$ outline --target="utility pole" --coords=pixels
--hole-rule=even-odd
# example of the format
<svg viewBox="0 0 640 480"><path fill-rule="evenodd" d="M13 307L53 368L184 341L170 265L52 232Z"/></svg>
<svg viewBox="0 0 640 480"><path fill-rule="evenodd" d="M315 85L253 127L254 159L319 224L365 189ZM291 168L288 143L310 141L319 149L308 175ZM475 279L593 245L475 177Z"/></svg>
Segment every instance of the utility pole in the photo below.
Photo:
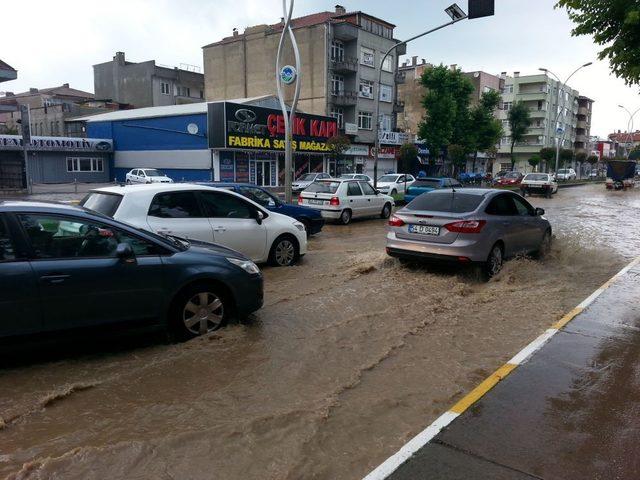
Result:
<svg viewBox="0 0 640 480"><path fill-rule="evenodd" d="M21 125L22 143L24 170L27 193L32 194L29 163L28 152L28 147L31 141L30 122L30 113L29 106L23 103L20 108L21 117L19 121Z"/></svg>

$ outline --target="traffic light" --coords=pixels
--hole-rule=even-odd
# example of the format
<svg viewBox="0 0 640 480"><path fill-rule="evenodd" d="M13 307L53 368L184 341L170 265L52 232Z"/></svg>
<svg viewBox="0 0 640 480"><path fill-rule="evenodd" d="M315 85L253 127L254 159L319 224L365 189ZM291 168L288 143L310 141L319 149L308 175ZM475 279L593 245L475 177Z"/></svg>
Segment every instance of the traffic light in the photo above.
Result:
<svg viewBox="0 0 640 480"><path fill-rule="evenodd" d="M495 9L495 0L468 0L468 18L471 19L484 17L489 16L493 16Z"/></svg>

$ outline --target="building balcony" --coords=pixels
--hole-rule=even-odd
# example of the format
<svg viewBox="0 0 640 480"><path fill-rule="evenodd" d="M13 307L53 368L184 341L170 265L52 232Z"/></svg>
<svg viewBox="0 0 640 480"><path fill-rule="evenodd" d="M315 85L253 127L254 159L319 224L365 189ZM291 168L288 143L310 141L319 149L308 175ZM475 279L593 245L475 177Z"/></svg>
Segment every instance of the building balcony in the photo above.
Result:
<svg viewBox="0 0 640 480"><path fill-rule="evenodd" d="M582 129L586 129L588 128L588 124L586 120L578 120L577 123L577 128Z"/></svg>
<svg viewBox="0 0 640 480"><path fill-rule="evenodd" d="M546 131L546 126L534 126L532 127L531 127L527 130L526 135L544 135Z"/></svg>
<svg viewBox="0 0 640 480"><path fill-rule="evenodd" d="M341 60L331 60L331 67L334 72L343 74L354 73L358 72L358 60L355 58L345 58Z"/></svg>
<svg viewBox="0 0 640 480"><path fill-rule="evenodd" d="M405 106L405 102L403 101L396 101L393 106L393 112L396 113L400 113L404 112Z"/></svg>
<svg viewBox="0 0 640 480"><path fill-rule="evenodd" d="M588 141L588 137L585 135L576 135L575 139L575 143L577 143L586 144Z"/></svg>
<svg viewBox="0 0 640 480"><path fill-rule="evenodd" d="M356 106L358 99L358 93L354 91L346 91L336 91L331 93L331 103L338 106Z"/></svg>
<svg viewBox="0 0 640 480"><path fill-rule="evenodd" d="M578 115L583 115L588 116L589 114L589 109L586 107L579 107L578 110Z"/></svg>
<svg viewBox="0 0 640 480"><path fill-rule="evenodd" d="M404 72L396 72L395 77L395 83L398 84L404 84L406 80L406 73Z"/></svg>
<svg viewBox="0 0 640 480"><path fill-rule="evenodd" d="M546 100L548 95L546 92L521 92L517 94L517 99L521 101L527 101Z"/></svg>
<svg viewBox="0 0 640 480"><path fill-rule="evenodd" d="M336 24L333 27L334 38L341 40L346 42L354 40L358 38L359 28L356 26L348 22Z"/></svg>
<svg viewBox="0 0 640 480"><path fill-rule="evenodd" d="M547 110L545 109L541 109L533 108L531 109L530 110L530 117L533 118L546 118L547 116Z"/></svg>

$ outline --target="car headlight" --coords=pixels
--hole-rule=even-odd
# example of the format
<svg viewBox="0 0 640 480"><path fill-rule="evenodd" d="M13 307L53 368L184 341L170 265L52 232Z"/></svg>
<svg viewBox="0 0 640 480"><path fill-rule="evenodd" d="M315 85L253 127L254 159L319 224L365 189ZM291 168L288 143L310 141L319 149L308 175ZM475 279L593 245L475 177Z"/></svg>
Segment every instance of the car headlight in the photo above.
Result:
<svg viewBox="0 0 640 480"><path fill-rule="evenodd" d="M305 225L300 222L294 221L293 224L297 229L303 232L305 231Z"/></svg>
<svg viewBox="0 0 640 480"><path fill-rule="evenodd" d="M241 268L250 274L259 274L260 271L257 265L253 262L249 260L245 260L234 258L226 258L229 262Z"/></svg>

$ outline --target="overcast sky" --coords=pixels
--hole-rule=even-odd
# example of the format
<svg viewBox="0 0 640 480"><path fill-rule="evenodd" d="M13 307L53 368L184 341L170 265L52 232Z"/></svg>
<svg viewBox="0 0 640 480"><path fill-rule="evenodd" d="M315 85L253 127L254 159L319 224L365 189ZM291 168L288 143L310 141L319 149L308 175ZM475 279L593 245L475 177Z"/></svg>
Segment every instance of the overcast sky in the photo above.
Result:
<svg viewBox="0 0 640 480"><path fill-rule="evenodd" d="M0 57L19 71L17 81L0 83L0 90L19 92L32 87L44 88L67 83L76 88L93 91L93 64L110 60L116 51L125 51L128 60L139 61L154 59L161 64L177 66L183 63L202 66L202 46L230 35L234 26L242 30L248 25L277 22L281 15L281 0L112 0L108 2L93 0L58 0L51 9L51 0L3 1L3 38ZM639 88L626 87L622 81L611 75L607 63L595 60L599 48L587 37L574 38L569 34L572 26L564 10L554 10L555 0L497 0L495 17L462 22L409 44L406 58L416 55L432 63L456 64L464 70L482 70L493 73L520 71L522 75L536 73L539 67L546 67L564 79L577 66L592 60L594 64L576 75L569 85L595 100L592 134L605 136L613 130L626 129L628 116L616 105L622 104L633 110L640 107ZM453 0L339 0L349 10L362 10L396 24L395 36L401 40L449 20L443 11ZM299 16L322 10L332 10L337 1L297 0L294 15ZM634 124L640 129L640 114ZM466 0L458 2L466 10Z"/></svg>

